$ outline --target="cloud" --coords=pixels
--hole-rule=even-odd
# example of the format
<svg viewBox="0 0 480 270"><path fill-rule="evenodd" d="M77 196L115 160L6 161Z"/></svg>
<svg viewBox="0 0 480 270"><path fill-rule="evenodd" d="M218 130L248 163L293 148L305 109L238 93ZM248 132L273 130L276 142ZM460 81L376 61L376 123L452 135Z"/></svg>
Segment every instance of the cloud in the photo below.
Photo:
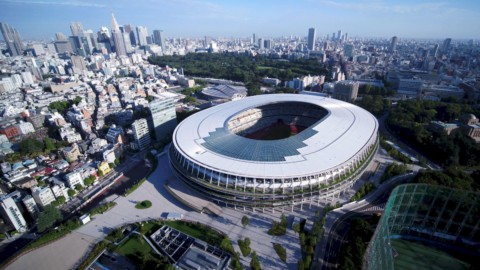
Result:
<svg viewBox="0 0 480 270"><path fill-rule="evenodd" d="M82 7L106 7L106 5L102 4L88 2L82 1L58 1L38 0L0 0L0 3L4 2L4 3L25 4L29 4L50 5L67 6Z"/></svg>

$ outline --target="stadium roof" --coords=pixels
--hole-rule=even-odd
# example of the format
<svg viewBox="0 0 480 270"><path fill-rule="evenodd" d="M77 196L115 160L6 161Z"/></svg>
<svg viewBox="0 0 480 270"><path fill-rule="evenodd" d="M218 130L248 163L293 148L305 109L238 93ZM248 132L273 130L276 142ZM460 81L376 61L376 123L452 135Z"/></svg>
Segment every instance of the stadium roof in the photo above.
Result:
<svg viewBox="0 0 480 270"><path fill-rule="evenodd" d="M376 138L378 123L375 117L365 110L352 104L330 98L307 95L281 94L279 95L263 95L246 98L216 106L197 113L182 121L177 127L174 133L174 143L178 151L183 155L199 165L229 174L259 178L266 177L270 178L277 177L310 175L338 167L359 154L371 142L372 138ZM227 123L230 118L242 111L268 104L288 101L297 102L304 102L320 106L328 111L327 115L297 135L285 139L270 141L249 139L232 133L227 127Z"/></svg>

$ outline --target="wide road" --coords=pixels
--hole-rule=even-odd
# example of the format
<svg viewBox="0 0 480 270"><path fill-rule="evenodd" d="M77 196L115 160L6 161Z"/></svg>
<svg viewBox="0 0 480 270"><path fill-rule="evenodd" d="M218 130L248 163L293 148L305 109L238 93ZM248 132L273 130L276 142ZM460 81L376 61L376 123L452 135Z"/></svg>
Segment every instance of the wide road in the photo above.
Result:
<svg viewBox="0 0 480 270"><path fill-rule="evenodd" d="M257 251L263 269L296 269L297 261L300 256L300 249L298 236L291 230L287 230L287 234L283 236L273 237L266 233L271 226L273 220L278 221L279 214L242 212L231 209L222 208L221 217L214 217L192 211L173 198L165 189L164 185L167 179L174 179L168 163L168 156L164 155L159 158L159 163L155 172L151 174L147 181L127 197L112 194L104 201L115 201L117 205L104 214L95 216L92 221L63 238L48 245L32 251L13 262L6 269L74 269L96 242L102 239L114 228L127 224L150 219L159 219L166 212L174 212L184 214L185 219L204 223L225 233L231 238L235 249L239 251L237 240L246 237L251 238L251 249ZM282 244L287 250L287 264L281 262L272 246L273 242ZM141 210L135 208L135 204L143 200L151 200L153 207ZM243 215L248 215L251 224L244 228L240 221ZM241 258L245 266L250 262L250 258Z"/></svg>

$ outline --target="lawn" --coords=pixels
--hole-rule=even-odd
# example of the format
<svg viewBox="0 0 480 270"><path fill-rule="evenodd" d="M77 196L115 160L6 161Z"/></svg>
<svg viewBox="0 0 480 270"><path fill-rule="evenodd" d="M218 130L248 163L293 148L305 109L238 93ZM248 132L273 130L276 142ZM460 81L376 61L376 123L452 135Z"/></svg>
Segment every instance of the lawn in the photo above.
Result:
<svg viewBox="0 0 480 270"><path fill-rule="evenodd" d="M469 269L469 264L456 258L445 252L430 246L405 240L396 239L391 241L392 247L400 254L395 258L394 263L395 269L402 270L414 269L421 270L425 269L434 270L441 270L445 269L452 270Z"/></svg>
<svg viewBox="0 0 480 270"><path fill-rule="evenodd" d="M197 238L215 246L219 246L222 241L224 236L218 232L204 225L193 223L189 223L181 221L165 221L165 224L180 231L193 237Z"/></svg>
<svg viewBox="0 0 480 270"><path fill-rule="evenodd" d="M117 248L116 252L125 256L141 253L142 254L147 254L151 252L152 250L151 248L145 240L139 235L133 234L134 235L130 236L128 240L124 242L121 246Z"/></svg>

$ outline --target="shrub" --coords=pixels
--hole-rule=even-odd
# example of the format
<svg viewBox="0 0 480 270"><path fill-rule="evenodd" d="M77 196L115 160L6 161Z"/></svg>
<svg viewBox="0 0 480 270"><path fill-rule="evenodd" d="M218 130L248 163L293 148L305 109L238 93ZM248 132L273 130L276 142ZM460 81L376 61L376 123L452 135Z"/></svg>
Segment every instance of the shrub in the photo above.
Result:
<svg viewBox="0 0 480 270"><path fill-rule="evenodd" d="M286 262L287 257L286 250L282 245L277 243L273 243L273 246L276 252L280 259L284 262Z"/></svg>

